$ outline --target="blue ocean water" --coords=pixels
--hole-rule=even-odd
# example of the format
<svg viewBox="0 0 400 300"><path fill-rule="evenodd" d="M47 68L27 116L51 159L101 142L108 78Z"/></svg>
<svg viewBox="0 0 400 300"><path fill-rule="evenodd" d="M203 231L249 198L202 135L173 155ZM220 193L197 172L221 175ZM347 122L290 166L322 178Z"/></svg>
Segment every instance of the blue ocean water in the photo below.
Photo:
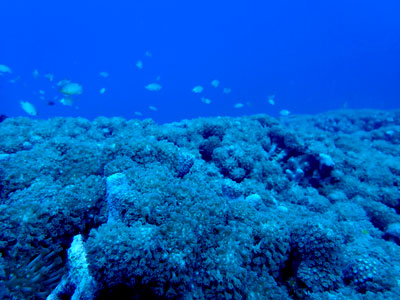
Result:
<svg viewBox="0 0 400 300"><path fill-rule="evenodd" d="M202 116L235 116L262 113L277 116L281 110L287 110L294 114L313 113L346 107L388 109L399 108L400 90L400 2L390 0L382 2L372 1L207 1L57 1L41 0L37 1L18 0L0 2L1 17L0 63L9 67L13 73L0 75L0 113L9 116L28 116L19 103L26 100L37 109L37 119L58 116L79 116L91 119L100 116L121 116L127 118L151 118L161 123ZM68 107L59 102L63 97L56 83L65 79L78 83L83 87L83 94L74 96L74 103ZM154 82L162 86L160 91L149 91L144 87ZM197 94L191 90L198 85L204 87L203 93ZM216 88L209 83L216 78L221 84ZM108 77L99 76L99 72L108 72ZM138 60L142 62L143 68L136 67ZM232 89L229 94L224 93L223 88ZM46 75L55 75L51 82ZM202 97L212 101L205 104Z"/></svg>

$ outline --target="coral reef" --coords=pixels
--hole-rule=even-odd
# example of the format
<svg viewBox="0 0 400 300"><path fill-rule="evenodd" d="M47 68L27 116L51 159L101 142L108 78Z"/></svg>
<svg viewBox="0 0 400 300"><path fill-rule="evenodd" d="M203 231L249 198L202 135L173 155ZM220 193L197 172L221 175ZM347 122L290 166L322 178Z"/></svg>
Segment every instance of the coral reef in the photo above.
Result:
<svg viewBox="0 0 400 300"><path fill-rule="evenodd" d="M150 120L139 121L100 117L91 122L80 118L56 118L48 120L34 120L26 118L6 118L0 124L0 299L186 299L400 299L400 155L400 111L344 110L313 116L287 116L278 120L265 115L236 118L206 118L159 125Z"/></svg>

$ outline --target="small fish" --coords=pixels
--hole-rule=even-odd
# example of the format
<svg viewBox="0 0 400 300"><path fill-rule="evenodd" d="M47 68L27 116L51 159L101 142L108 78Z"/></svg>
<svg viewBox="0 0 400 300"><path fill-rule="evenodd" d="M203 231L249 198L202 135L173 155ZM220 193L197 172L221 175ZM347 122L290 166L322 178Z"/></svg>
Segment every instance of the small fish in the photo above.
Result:
<svg viewBox="0 0 400 300"><path fill-rule="evenodd" d="M268 97L268 101L271 105L275 105L275 95L272 95Z"/></svg>
<svg viewBox="0 0 400 300"><path fill-rule="evenodd" d="M206 104L210 104L211 102L212 101L208 98L203 97L202 96L201 101Z"/></svg>
<svg viewBox="0 0 400 300"><path fill-rule="evenodd" d="M162 89L160 88L162 88L160 84L156 83L151 83L146 86L145 87L147 90L152 91L158 91Z"/></svg>
<svg viewBox="0 0 400 300"><path fill-rule="evenodd" d="M158 109L154 106L149 106L148 108L153 111L157 111Z"/></svg>
<svg viewBox="0 0 400 300"><path fill-rule="evenodd" d="M143 62L140 60L138 60L136 64L136 67L140 69L143 69Z"/></svg>
<svg viewBox="0 0 400 300"><path fill-rule="evenodd" d="M48 100L47 103L47 105L52 106L56 105L54 104L56 103L52 100Z"/></svg>
<svg viewBox="0 0 400 300"><path fill-rule="evenodd" d="M289 112L291 111L284 109L280 111L280 115L283 116L287 116L291 113Z"/></svg>
<svg viewBox="0 0 400 300"><path fill-rule="evenodd" d="M234 108L243 108L244 106L244 104L242 103L236 103L234 106Z"/></svg>
<svg viewBox="0 0 400 300"><path fill-rule="evenodd" d="M46 94L45 93L45 91L43 90L39 90L39 94L42 95Z"/></svg>
<svg viewBox="0 0 400 300"><path fill-rule="evenodd" d="M32 74L33 78L35 78L35 79L39 77L39 71L36 69L35 69Z"/></svg>
<svg viewBox="0 0 400 300"><path fill-rule="evenodd" d="M77 83L68 83L64 85L58 90L62 93L66 95L78 95L82 94L83 90L81 85Z"/></svg>
<svg viewBox="0 0 400 300"><path fill-rule="evenodd" d="M104 71L100 72L99 75L104 78L105 78L109 77L109 73Z"/></svg>
<svg viewBox="0 0 400 300"><path fill-rule="evenodd" d="M142 116L142 113L138 111L136 111L133 113L137 116Z"/></svg>
<svg viewBox="0 0 400 300"><path fill-rule="evenodd" d="M73 99L69 97L65 97L60 99L60 103L66 106L72 106L73 104Z"/></svg>
<svg viewBox="0 0 400 300"><path fill-rule="evenodd" d="M211 85L216 88L218 87L220 83L219 80L216 79L211 81Z"/></svg>
<svg viewBox="0 0 400 300"><path fill-rule="evenodd" d="M104 94L106 90L106 88L101 88L99 92L101 93L99 94Z"/></svg>
<svg viewBox="0 0 400 300"><path fill-rule="evenodd" d="M21 108L29 115L33 116L37 116L37 111L33 104L32 104L29 102L24 101L20 101Z"/></svg>
<svg viewBox="0 0 400 300"><path fill-rule="evenodd" d="M204 89L202 86L198 85L199 86L196 86L191 90L195 93L201 93Z"/></svg>
<svg viewBox="0 0 400 300"><path fill-rule="evenodd" d="M58 81L57 86L63 86L71 82L71 81L67 79L63 79L63 80Z"/></svg>
<svg viewBox="0 0 400 300"><path fill-rule="evenodd" d="M224 88L223 91L223 93L227 94L231 93L231 89L229 88Z"/></svg>
<svg viewBox="0 0 400 300"><path fill-rule="evenodd" d="M54 75L50 73L47 73L43 76L50 81L53 81L54 77Z"/></svg>
<svg viewBox="0 0 400 300"><path fill-rule="evenodd" d="M8 66L1 64L0 65L0 75L2 75L2 73L7 73L11 74L12 72L12 71Z"/></svg>
<svg viewBox="0 0 400 300"><path fill-rule="evenodd" d="M152 57L152 53L150 51L146 51L145 54L147 57Z"/></svg>

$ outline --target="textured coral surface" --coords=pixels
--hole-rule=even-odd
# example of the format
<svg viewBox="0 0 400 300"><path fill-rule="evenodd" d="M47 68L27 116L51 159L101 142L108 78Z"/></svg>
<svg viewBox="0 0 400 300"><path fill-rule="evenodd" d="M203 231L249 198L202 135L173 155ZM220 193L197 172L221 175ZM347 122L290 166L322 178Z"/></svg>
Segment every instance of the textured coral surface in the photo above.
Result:
<svg viewBox="0 0 400 300"><path fill-rule="evenodd" d="M314 116L292 116L276 119L263 115L238 118L206 118L159 125L150 120L139 121L116 118L98 118L93 121L77 118L56 118L48 120L34 120L26 118L9 118L0 123L0 299L147 299L400 299L400 215L400 111L349 111L331 112ZM73 240L79 241L79 246L70 247Z"/></svg>

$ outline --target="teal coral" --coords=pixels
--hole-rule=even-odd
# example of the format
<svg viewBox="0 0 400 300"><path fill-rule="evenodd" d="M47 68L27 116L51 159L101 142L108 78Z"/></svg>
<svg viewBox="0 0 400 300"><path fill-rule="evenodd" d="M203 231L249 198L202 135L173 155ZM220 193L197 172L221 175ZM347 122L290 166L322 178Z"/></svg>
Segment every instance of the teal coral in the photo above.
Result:
<svg viewBox="0 0 400 300"><path fill-rule="evenodd" d="M330 112L316 117L292 117L277 121L267 116L200 119L159 126L150 120L139 121L116 118L99 118L93 121L58 118L46 121L7 118L0 125L0 291L1 299L45 299L58 286L63 290L63 282L71 273L71 263L68 259L68 249L73 249L74 241L78 236L87 259L87 271L96 282L95 291L85 297L97 299L117 296L121 291L139 299L303 299L347 299L400 298L397 282L400 278L399 261L395 225L400 223L397 188L400 184L400 161L396 155L399 145L396 128L400 125L400 112ZM63 291L65 297L79 294L79 280L68 281L75 289ZM368 268L372 270L372 277L364 271Z"/></svg>

